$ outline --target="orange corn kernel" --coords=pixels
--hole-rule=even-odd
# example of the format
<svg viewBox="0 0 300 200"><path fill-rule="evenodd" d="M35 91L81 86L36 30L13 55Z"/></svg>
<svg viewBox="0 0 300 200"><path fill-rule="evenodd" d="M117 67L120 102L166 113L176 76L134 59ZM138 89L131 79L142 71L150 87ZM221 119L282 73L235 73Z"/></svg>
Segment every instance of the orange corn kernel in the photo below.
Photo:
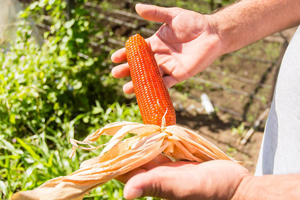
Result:
<svg viewBox="0 0 300 200"><path fill-rule="evenodd" d="M144 38L138 34L136 34L128 39L125 46L127 59L129 65L131 77L134 87L134 89L141 114L144 124L149 124L162 125L162 119L165 114L166 126L177 124L176 123L176 116L174 108L170 96L163 79L161 75L153 54Z"/></svg>

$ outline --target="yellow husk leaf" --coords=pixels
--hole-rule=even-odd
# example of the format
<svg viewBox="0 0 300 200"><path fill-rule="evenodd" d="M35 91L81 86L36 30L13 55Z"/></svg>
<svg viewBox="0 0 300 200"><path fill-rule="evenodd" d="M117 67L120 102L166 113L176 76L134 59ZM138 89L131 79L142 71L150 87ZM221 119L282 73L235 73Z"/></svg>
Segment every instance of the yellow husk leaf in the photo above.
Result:
<svg viewBox="0 0 300 200"><path fill-rule="evenodd" d="M73 146L70 157L74 156L76 147L88 150L93 150L102 147L102 145L95 147L91 145L94 142L102 135L109 135L113 136L102 151L99 156L85 161L81 164L80 169L66 176L55 178L46 182L35 190L19 192L13 195L12 200L20 199L25 200L49 200L53 199L60 200L77 200L81 199L92 189L103 184L108 181L139 167L145 164L153 159L157 156L162 153L174 160L186 160L200 162L219 159L233 160L211 143L196 133L184 128L175 125L166 127L161 127L154 125L146 125L138 123L128 122L118 122L109 124L85 138L82 142L71 139L70 142ZM123 140L124 136L128 133L136 134L133 137ZM78 144L90 145L90 148L79 146Z"/></svg>

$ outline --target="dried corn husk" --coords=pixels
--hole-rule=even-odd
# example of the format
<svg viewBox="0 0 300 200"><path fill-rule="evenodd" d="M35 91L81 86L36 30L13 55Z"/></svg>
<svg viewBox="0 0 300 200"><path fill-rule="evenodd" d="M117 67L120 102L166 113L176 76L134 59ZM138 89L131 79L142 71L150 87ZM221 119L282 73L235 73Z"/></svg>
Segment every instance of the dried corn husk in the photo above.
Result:
<svg viewBox="0 0 300 200"><path fill-rule="evenodd" d="M91 143L96 142L101 135L109 135L113 136L102 151L100 156L84 161L81 165L79 170L69 175L53 179L48 181L39 187L31 191L19 192L13 195L12 200L18 199L43 200L60 199L77 200L81 199L91 190L118 176L124 174L145 164L153 159L157 156L162 153L174 160L186 160L200 162L219 159L228 160L233 160L211 143L193 131L186 129L176 125L168 126L147 125L133 122L116 122L106 126L85 138L82 142L71 139L70 141L73 146L72 151L70 156L73 156L77 147L88 150L92 150L100 148L101 146L94 147ZM133 137L123 140L124 136L128 133L136 134ZM88 148L77 145L82 144L91 146Z"/></svg>

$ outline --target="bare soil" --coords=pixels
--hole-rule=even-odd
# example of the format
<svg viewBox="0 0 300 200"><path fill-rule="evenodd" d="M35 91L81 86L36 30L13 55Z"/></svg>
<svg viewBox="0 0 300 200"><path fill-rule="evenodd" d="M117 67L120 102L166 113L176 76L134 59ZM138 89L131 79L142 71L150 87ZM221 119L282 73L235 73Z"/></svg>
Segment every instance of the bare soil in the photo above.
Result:
<svg viewBox="0 0 300 200"><path fill-rule="evenodd" d="M254 174L256 162L259 154L260 146L262 140L263 134L263 125L259 127L249 140L245 145L241 145L240 143L246 133L251 127L251 123L243 122L245 126L244 130L239 133L235 133L233 130L234 128L239 126L242 122L236 119L229 114L224 112L219 111L212 115L207 115L204 109L201 104L201 102L187 97L183 97L183 95L177 91L172 90L171 95L176 109L177 119L177 124L184 127L196 132L208 140L213 143L222 150L228 155L237 160L244 162L244 166L248 168L252 174L253 172Z"/></svg>

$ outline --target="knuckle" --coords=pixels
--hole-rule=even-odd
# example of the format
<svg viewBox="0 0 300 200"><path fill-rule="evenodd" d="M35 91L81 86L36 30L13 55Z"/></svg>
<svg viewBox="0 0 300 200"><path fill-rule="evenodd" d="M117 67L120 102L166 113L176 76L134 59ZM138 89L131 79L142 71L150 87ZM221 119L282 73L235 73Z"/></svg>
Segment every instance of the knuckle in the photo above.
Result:
<svg viewBox="0 0 300 200"><path fill-rule="evenodd" d="M152 192L152 196L157 197L161 197L162 193L161 185L157 183L154 183L152 187L152 191L150 192Z"/></svg>

